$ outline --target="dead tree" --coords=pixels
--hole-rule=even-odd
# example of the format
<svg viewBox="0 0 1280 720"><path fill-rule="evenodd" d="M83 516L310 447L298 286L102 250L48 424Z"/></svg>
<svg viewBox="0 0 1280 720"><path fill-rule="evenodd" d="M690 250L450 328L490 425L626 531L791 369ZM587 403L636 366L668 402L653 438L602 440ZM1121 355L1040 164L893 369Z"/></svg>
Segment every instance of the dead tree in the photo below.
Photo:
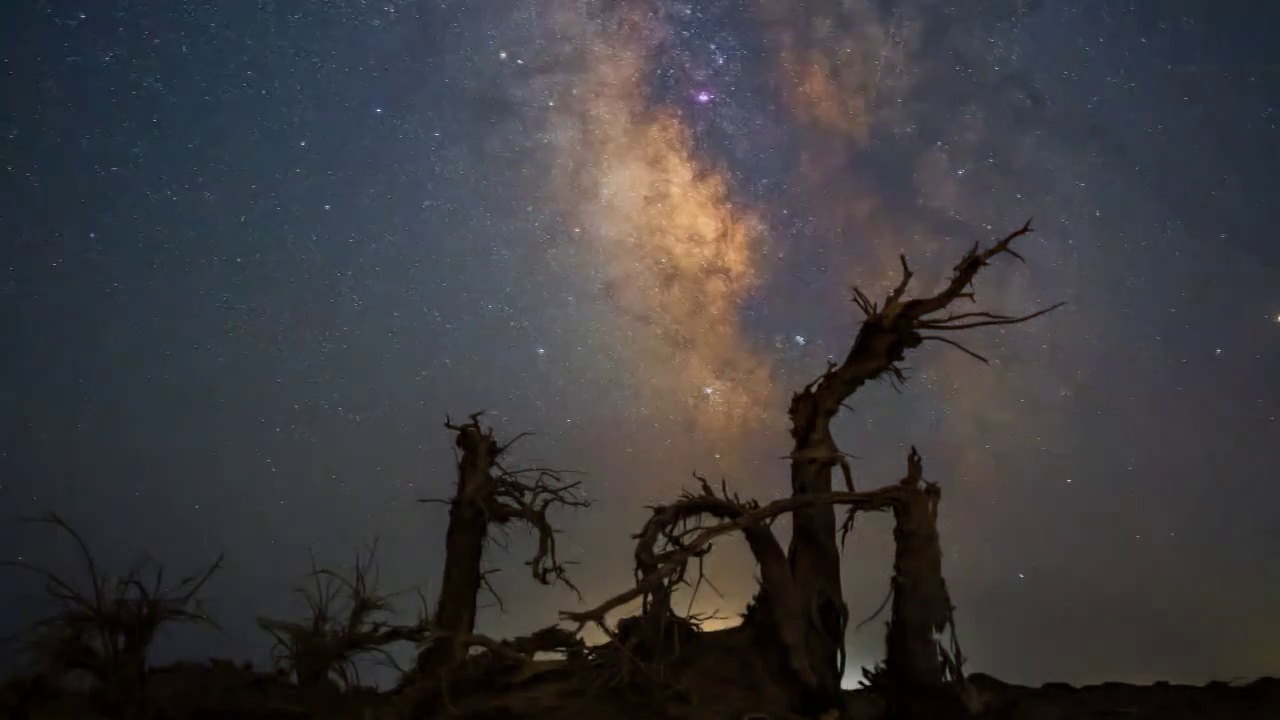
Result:
<svg viewBox="0 0 1280 720"><path fill-rule="evenodd" d="M941 494L938 484L923 479L922 458L913 446L907 458L907 474L897 485L885 488L878 500L860 507L851 507L842 529L842 538L851 530L856 511L892 510L895 518L894 536L895 550L890 592L885 604L892 600L884 663L867 674L872 687L890 700L890 717L943 717L947 711L956 711L964 701L962 694L946 692L948 685L963 692L963 656L955 630L954 609L942 574L941 547L937 524L937 515ZM940 639L949 630L951 634L945 646ZM862 625L873 619L884 609L883 605Z"/></svg>
<svg viewBox="0 0 1280 720"><path fill-rule="evenodd" d="M981 269L1002 253L1022 259L1009 245L1017 238L1031 232L1030 222L984 250L976 244L957 264L948 283L934 295L907 300L904 296L913 275L904 256L900 257L902 276L880 307L855 287L854 302L866 317L843 363L831 363L822 376L793 396L789 410L793 448L790 458L792 495L828 494L832 488L831 469L841 467L848 491L854 487L848 463L831 435L830 423L852 395L866 383L884 376L896 384L907 381L900 365L907 351L931 340L955 346L985 363L986 359L946 337L945 333L979 327L1021 323L1054 310L1058 305L1020 317L980 311L940 314L960 299L973 300L972 282ZM834 695L839 689L847 615L843 597L834 508L827 504L810 504L793 515L793 533L788 554L790 567L806 620L805 645L821 693Z"/></svg>
<svg viewBox="0 0 1280 720"><path fill-rule="evenodd" d="M913 274L902 256L902 277L880 307L855 287L853 300L866 317L843 363L834 364L790 400L792 496L763 506L731 496L725 488L717 495L704 480L701 493L687 493L673 504L658 506L637 539L637 586L588 611L561 613L565 621L605 626L605 615L638 598L645 598L645 615L661 617L669 613L670 587L683 578L689 563L707 552L714 540L730 532L742 532L760 568L761 586L757 606L787 662L789 681L797 684L808 705L831 707L838 693L843 669L847 611L841 584L839 544L859 511L893 510L896 519L894 597L886 673L895 687L928 689L944 684L942 656L956 673L961 660L958 649L941 653L935 637L951 619L951 606L942 577L936 517L940 492L935 484L923 482L920 458L913 448L903 482L868 492L856 492L848 462L831 435L830 423L852 394L868 382L884 377L897 384L907 380L900 366L906 352L932 339L949 344L986 363L985 359L942 334L977 327L1021 323L1055 309L1058 305L1021 317L981 311L941 314L959 299L974 299L971 284L978 272L999 254L1022 258L1009 247L1013 240L1030 232L1029 223L983 251L976 246L964 255L944 289L931 296L907 300L903 297ZM785 554L767 523L788 512L794 520L790 549ZM845 490L833 493L831 470L841 467ZM849 513L838 538L835 508L846 505ZM720 522L711 526L696 523L705 516Z"/></svg>
<svg viewBox="0 0 1280 720"><path fill-rule="evenodd" d="M523 434L500 446L491 429L485 429L478 423L482 413L475 413L461 426L446 420L445 426L456 434L457 462L457 487L452 500L422 500L449 504L449 524L446 533L446 558L437 606L431 621L432 637L418 657L418 670L437 675L463 658L474 635L478 594L487 582L481 566L491 527L522 523L535 531L538 545L535 556L527 562L535 581L546 586L560 582L577 591L565 572L567 564L558 559L555 533L547 512L558 507L586 507L589 503L578 494L579 482L566 482L566 472L541 467L507 468L502 461L505 453Z"/></svg>
<svg viewBox="0 0 1280 720"><path fill-rule="evenodd" d="M686 492L674 503L652 507L653 514L637 537L636 559L637 585L629 598L606 609L567 615L568 619L602 625L606 613L637 596L644 599L644 618L649 636L660 641L671 615L670 600L674 586L685 582L689 562L704 556L711 550L711 541L722 534L735 531L742 533L760 569L762 594L767 595L772 628L798 678L807 686L816 682L803 650L803 637L799 620L802 614L783 549L767 525L772 519L798 505L792 501L778 501L762 508L755 500L744 500L730 493L723 483L717 495L705 478L695 476L701 486L698 493ZM720 523L708 526L702 522L706 517Z"/></svg>
<svg viewBox="0 0 1280 720"><path fill-rule="evenodd" d="M308 618L303 622L264 618L258 618L258 625L274 639L272 654L277 663L294 675L299 687L312 688L330 686L336 681L349 691L360 683L359 662L363 657L376 656L395 667L395 661L387 647L399 642L419 642L426 637L428 629L427 617L423 616L418 622L408 625L391 622L391 595L381 591L375 561L376 543L363 558L357 553L354 567L349 576L327 569L317 568L313 558L311 571L307 576L311 585L296 588L308 606Z"/></svg>
<svg viewBox="0 0 1280 720"><path fill-rule="evenodd" d="M764 505L732 495L723 485L719 493L699 477L700 492L686 492L675 503L654 507L652 517L637 536L638 585L589 610L562 613L562 619L578 624L579 630L588 624L604 625L606 616L636 599L644 600L647 613L659 613L663 599L669 601L672 586L684 581L691 562L705 556L717 539L736 532L742 533L760 568L761 587L756 604L774 638L781 646L793 681L812 690L817 679L803 646L804 618L783 549L769 527L773 519L811 507L848 508L844 528L849 528L856 513L892 510L896 518L893 622L887 645L889 671L903 688L938 688L945 680L935 636L946 628L952 612L941 571L941 552L936 528L938 485L922 481L920 457L913 447L908 459L908 475L900 483L865 492L832 492L814 495L795 495ZM710 525L695 522L704 516L715 520Z"/></svg>
<svg viewBox="0 0 1280 720"><path fill-rule="evenodd" d="M953 609L942 572L941 547L937 524L937 515L941 492L938 485L924 480L921 457L913 446L908 457L908 473L900 483L901 489L891 506L895 517L895 553L891 591L893 600L886 642L886 676L911 693L939 690L946 679L960 679L963 660L953 634L951 648L941 647L935 638L953 626ZM948 658L950 667L944 667L942 658Z"/></svg>
<svg viewBox="0 0 1280 720"><path fill-rule="evenodd" d="M0 563L0 567L13 567L29 571L45 579L45 592L53 607L49 614L32 624L19 636L39 673L55 684L78 672L91 678L112 712L128 715L143 713L148 669L148 652L161 626L184 623L217 626L204 609L200 595L205 586L221 566L221 555L201 573L166 583L163 566L138 565L115 579L103 572L82 536L57 514L52 512L32 520L53 526L71 536L83 561L86 588L48 569L22 560Z"/></svg>

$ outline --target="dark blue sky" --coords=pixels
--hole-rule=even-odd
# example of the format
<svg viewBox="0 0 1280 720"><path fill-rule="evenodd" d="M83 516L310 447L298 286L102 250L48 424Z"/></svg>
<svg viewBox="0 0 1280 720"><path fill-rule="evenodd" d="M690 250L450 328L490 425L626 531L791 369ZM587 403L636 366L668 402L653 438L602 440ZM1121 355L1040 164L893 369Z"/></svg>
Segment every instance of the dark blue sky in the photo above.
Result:
<svg viewBox="0 0 1280 720"><path fill-rule="evenodd" d="M563 520L588 601L622 589L631 580L629 537L650 502L674 495L692 470L727 475L740 492L765 498L786 492L784 399L848 346L857 325L848 285L882 295L904 250L926 284L940 278L967 247L1035 218L1039 232L1022 245L1028 266L999 265L979 279L978 300L1014 312L1065 299L1070 307L1027 326L974 334L969 345L997 362L989 368L938 345L917 353L906 392L867 388L839 432L864 487L897 479L907 444L920 446L929 476L943 485L946 568L973 668L1020 682L1280 675L1280 542L1276 449L1280 444L1280 210L1274 169L1280 165L1280 51L1268 42L1280 11L1184 2L872 2L513 0L494 2L23 2L0 10L0 338L0 554L59 564L71 557L16 517L53 508L69 518L116 568L147 553L181 572L226 551L228 566L210 592L223 632L175 631L164 651L263 658L267 646L254 615L296 611L288 593L309 557L338 564L376 536L387 586L435 588L445 515L415 498L448 494L454 478L445 416L486 408L502 434L534 430L522 457L583 470L596 507ZM497 635L536 628L576 602L570 593L530 587L518 542L491 557L524 607L482 615L482 629ZM891 542L886 519L865 524L847 558L852 615L872 611L884 594ZM747 554L726 546L712 570L727 598L706 605L739 612L752 590ZM34 586L5 581L0 632L39 611ZM851 638L855 663L873 662L882 642L871 626Z"/></svg>

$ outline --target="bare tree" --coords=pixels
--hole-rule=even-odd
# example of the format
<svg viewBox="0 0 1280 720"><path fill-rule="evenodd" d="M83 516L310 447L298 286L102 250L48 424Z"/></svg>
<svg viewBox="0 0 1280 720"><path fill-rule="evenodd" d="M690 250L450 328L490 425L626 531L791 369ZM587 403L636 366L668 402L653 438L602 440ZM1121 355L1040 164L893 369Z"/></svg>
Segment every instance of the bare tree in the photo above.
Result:
<svg viewBox="0 0 1280 720"><path fill-rule="evenodd" d="M829 425L851 396L869 381L886 378L897 386L908 379L900 366L907 352L930 340L947 343L984 362L984 358L946 336L953 331L1026 322L1059 306L1017 317L984 311L950 312L957 299L973 299L972 283L979 271L1000 254L1021 258L1009 245L1030 230L1029 223L984 250L975 245L956 266L945 286L932 296L905 298L913 273L902 256L902 278L879 305L855 288L853 301L866 317L846 356L791 398L791 496L764 505L736 496L722 483L718 491L698 476L699 489L657 507L635 538L635 586L587 610L560 613L572 628L539 631L558 647L583 648L568 641L592 624L611 640L601 648L585 650L587 672L599 672L615 659L653 679L652 663L664 664L697 624L697 618L681 618L670 606L677 585L702 586L701 562L716 541L733 532L743 535L760 569L760 587L746 618L760 654L779 661L777 681L790 689L798 710L811 714L836 706L845 661L844 645L848 616L841 583L840 548L858 513L891 510L895 517L895 559L885 665L876 678L879 687L910 701L892 707L896 717L930 717L959 708L958 696L945 692L948 681L963 681L963 657L954 633L953 610L942 573L937 515L941 492L937 484L924 480L922 458L912 447L903 480L875 490L857 491L846 455L837 447ZM501 465L505 447L480 425L478 413L462 426L447 422L458 448L458 485L450 506L444 577L429 640L419 658L419 670L436 671L441 679L474 647L486 648L490 657L527 666L537 643L498 642L474 634L477 595L487 582L481 563L491 526L520 521L536 530L539 549L529 564L538 583L567 582L546 511L558 505L586 505L560 473L543 468L512 471ZM785 551L770 527L783 514L794 518L790 547ZM610 626L609 615L639 599L641 614ZM831 470L840 467L844 490L833 491ZM837 527L836 506L845 507L845 522ZM950 628L949 646L937 638ZM695 562L697 579L689 580Z"/></svg>
<svg viewBox="0 0 1280 720"><path fill-rule="evenodd" d="M166 582L163 566L139 564L120 577L111 577L103 571L82 536L59 515L52 512L30 520L63 530L74 542L84 566L84 581L77 582L46 568L21 560L5 562L0 566L23 569L42 577L53 610L21 632L19 639L41 673L56 683L77 672L89 676L118 712L141 713L145 702L145 686L148 668L147 654L160 629L167 624L217 625L204 610L200 593L221 566L221 555L201 573L179 579L176 583Z"/></svg>
<svg viewBox="0 0 1280 720"><path fill-rule="evenodd" d="M907 381L900 365L908 351L930 340L949 344L986 363L985 359L946 337L946 333L984 326L1018 324L1052 311L1058 305L1020 317L981 311L941 314L959 299L974 299L972 284L979 271L1000 254L1022 259L1010 246L1015 239L1032 231L1029 222L984 250L976 244L955 267L948 283L934 295L906 300L904 296L913 275L904 256L900 258L903 276L880 307L855 287L853 300L866 317L845 359L793 396L789 410L793 448L791 455L791 483L793 496L829 493L832 488L831 469L840 466L848 491L853 489L851 472L831 433L829 424L849 398L866 383L885 376L898 384ZM834 509L830 504L811 504L793 513L793 530L788 559L806 622L805 646L817 680L817 688L825 694L838 692L847 615L842 589Z"/></svg>
<svg viewBox="0 0 1280 720"><path fill-rule="evenodd" d="M436 675L459 661L467 653L467 638L474 638L478 594L488 583L481 563L491 527L520 523L532 529L537 535L537 552L527 563L535 581L546 586L560 582L578 592L566 573L567 563L558 560L555 529L549 521L548 512L561 507L586 507L590 504L578 493L579 483L566 481L567 472L544 467L510 468L503 463L507 450L527 434L519 435L504 445L498 443L492 430L480 427L481 411L470 415L468 422L457 426L447 419L445 426L456 434L458 487L450 500L425 500L421 502L442 502L451 506L446 534L446 558L436 611L432 619L432 636L419 656L418 669Z"/></svg>
<svg viewBox="0 0 1280 720"><path fill-rule="evenodd" d="M656 507L637 540L637 585L590 610L561 614L580 628L589 623L604 625L605 615L638 598L645 598L645 615L667 615L672 583L683 579L689 563L707 553L713 540L732 532L742 532L760 568L761 588L752 609L756 618L767 618L791 675L811 704L830 707L837 696L844 667L844 644L848 615L841 584L840 545L858 511L892 510L896 518L894 600L885 676L895 687L921 692L941 687L948 673L958 678L962 661L957 645L941 649L934 636L951 624L951 605L942 576L936 520L940 491L936 484L923 481L921 457L912 448L906 477L899 483L868 492L856 492L850 467L831 434L830 423L851 396L869 381L884 377L897 384L907 381L900 365L907 351L931 340L947 343L984 362L985 358L946 337L944 333L979 327L1021 323L1051 311L1059 305L1020 317L981 311L942 314L957 300L975 298L970 286L980 269L1002 253L1021 259L1010 247L1013 240L1031 231L1029 223L984 250L976 246L964 255L943 289L933 295L909 300L904 297L913 274L902 256L903 275L880 307L855 287L853 300L866 317L847 355L792 397L789 411L793 449L790 455L792 496L762 506L713 489L701 479L701 493L687 493L673 504ZM794 523L790 549L785 553L767 525L782 514L791 514ZM840 467L845 491L833 492L831 470ZM836 523L836 505L848 506L848 514L840 533ZM715 525L698 522L698 518L713 518Z"/></svg>
<svg viewBox="0 0 1280 720"><path fill-rule="evenodd" d="M330 685L337 681L348 690L360 684L359 660L372 655L398 667L387 646L402 642L419 642L427 636L428 624L425 614L417 623L405 625L392 622L391 596L381 590L375 559L376 542L363 558L358 553L351 573L346 575L327 569L317 568L313 559L307 578L311 583L295 589L308 605L308 618L303 622L258 618L258 625L274 638L273 655L277 663L293 674L300 686L311 688Z"/></svg>
<svg viewBox="0 0 1280 720"><path fill-rule="evenodd" d="M937 505L941 492L936 484L923 481L920 455L912 447L906 477L897 484L866 492L845 491L793 496L763 505L731 495L723 485L718 493L701 477L699 493L685 492L676 503L656 507L652 518L637 537L638 585L586 611L562 612L562 618L583 628L588 624L604 625L607 615L640 598L651 608L659 607L655 600L669 599L672 585L685 581L689 563L704 556L718 539L735 532L742 533L760 568L761 587L752 612L761 613L784 649L794 680L811 689L817 678L803 650L804 618L782 547L768 526L777 518L812 506L847 506L846 529L857 512L894 511L896 540L893 619L888 645L889 672L910 687L937 687L945 679L934 634L947 629L952 610L941 575L941 553L936 527ZM713 523L687 522L701 516L713 518Z"/></svg>
<svg viewBox="0 0 1280 720"><path fill-rule="evenodd" d="M676 612L670 605L677 586L692 586L695 596L705 580L700 564L716 542L733 533L743 536L759 568L759 589L748 608L738 641L745 637L759 656L768 658L767 678L788 691L778 708L794 697L794 709L810 716L838 705L848 618L840 572L841 550L859 512L893 512L895 549L885 663L871 677L890 699L891 718L942 718L959 706L951 687L963 683L964 658L955 635L952 603L943 576L938 528L939 484L925 480L922 457L912 446L902 480L871 490L857 490L848 458L833 439L830 422L864 384L881 378L897 386L908 380L901 366L907 352L931 340L950 345L985 363L984 358L950 338L951 331L1023 323L1060 306L1020 316L951 309L958 300L974 300L972 284L980 270L1001 254L1022 260L1010 244L1031 231L1029 223L983 250L977 244L962 257L942 289L929 296L905 298L913 273L902 256L902 276L880 304L854 288L854 303L866 316L846 356L792 396L789 406L791 495L762 505L696 475L697 488L655 507L634 540L635 585L589 609L561 612L560 623L520 638L500 641L475 633L478 594L489 587L483 556L493 533L518 525L534 530L538 547L527 564L538 584L574 587L558 554L552 510L589 505L566 472L543 467L508 467L506 453L523 435L501 445L475 412L462 425L445 420L457 447L457 485L452 499L430 501L449 505L445 566L434 613L406 626L390 622L390 597L380 590L371 551L348 576L312 566L308 586L300 588L310 615L300 623L262 618L258 624L275 638L277 659L308 688L357 683L356 660L370 655L387 657L386 645L402 640L420 643L416 672L406 678L403 707L418 715L453 709L448 696L452 672L464 664L469 670L464 689L477 698L467 709L477 717L509 716L532 698L526 689L494 700L510 687L493 679L525 681L536 675L556 691L582 698L584 688L617 687L639 676L664 683L663 665L706 641L715 633L695 634L700 618ZM83 593L54 573L22 562L5 563L40 573L59 609L32 628L32 643L60 673L82 669L109 687L132 686L140 700L147 669L145 655L158 627L166 622L210 622L196 597L220 564L168 588L159 569L149 585L137 570L113 582L103 576L83 540L55 514L42 518L73 536L87 565L91 590ZM535 672L535 654L552 651L567 655L559 674ZM790 544L785 550L771 523L788 514L794 520ZM588 625L598 627L610 640L599 647L587 647L579 636ZM636 600L642 604L639 616L610 625L610 616ZM842 489L833 488L834 468L841 469ZM476 648L481 660L463 663Z"/></svg>

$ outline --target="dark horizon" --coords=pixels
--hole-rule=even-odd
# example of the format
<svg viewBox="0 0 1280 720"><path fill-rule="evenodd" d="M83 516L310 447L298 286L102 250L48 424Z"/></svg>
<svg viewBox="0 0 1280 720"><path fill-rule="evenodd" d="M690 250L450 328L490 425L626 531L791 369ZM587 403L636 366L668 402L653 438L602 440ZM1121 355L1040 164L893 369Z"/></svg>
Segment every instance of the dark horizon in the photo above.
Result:
<svg viewBox="0 0 1280 720"><path fill-rule="evenodd" d="M6 250L0 268L0 556L70 566L70 543L16 518L55 509L88 538L106 567L122 571L144 552L180 576L227 552L209 595L222 631L174 628L157 655L265 660L268 641L253 619L299 612L290 594L310 559L338 566L375 537L386 587L436 589L446 513L416 499L449 496L454 478L446 419L483 409L502 438L530 430L519 457L581 471L595 507L562 516L563 546L589 604L631 584L631 539L652 503L673 498L697 470L764 501L787 493L785 400L849 347L858 325L850 284L882 298L905 252L929 292L974 241L989 242L1033 218L1037 232L977 281L981 308L1020 314L1063 300L1066 308L1027 324L966 337L990 367L940 344L915 350L902 394L883 384L861 391L836 426L862 489L897 481L909 445L921 448L926 477L941 484L944 567L971 670L1024 684L1280 677L1280 536L1276 450L1280 434L1280 204L1280 50L1268 42L1280 8L1211 11L1204 3L973 3L744 0L643 0L626 16L603 0L286 4L204 8L163 2L18 2L0 24L0 230ZM533 585L520 532L507 550L490 554L509 612L482 611L481 630L497 637L533 630L577 604L572 592ZM862 524L846 549L845 584L854 625L882 601L892 546L887 518ZM754 590L750 557L736 541L717 548L710 571L725 600L704 593L700 609L739 613ZM0 597L0 637L39 613L38 584L15 574ZM849 634L851 675L882 654L880 622Z"/></svg>

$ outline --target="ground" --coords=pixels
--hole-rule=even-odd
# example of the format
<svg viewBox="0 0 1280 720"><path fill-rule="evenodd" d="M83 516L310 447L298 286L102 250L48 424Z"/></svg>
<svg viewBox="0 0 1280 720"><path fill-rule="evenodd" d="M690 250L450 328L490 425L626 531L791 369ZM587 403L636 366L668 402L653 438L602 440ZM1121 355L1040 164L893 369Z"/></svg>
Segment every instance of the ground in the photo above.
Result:
<svg viewBox="0 0 1280 720"><path fill-rule="evenodd" d="M1273 720L1280 717L1280 679L1264 679L1234 684L1218 682L1199 687L1158 683L1149 687L1112 683L1077 688L1055 682L1036 688L1010 685L980 673L969 678L983 709L977 717L992 720ZM591 718L595 720L649 720L660 717L704 718L708 720L760 720L794 718L782 709L782 698L761 697L749 667L723 662L696 671L706 679L691 696L650 703L636 693L608 692L596 694L556 692L558 667L554 662L540 667L538 675L486 689L461 687L454 703L461 716L472 718ZM185 663L157 670L150 684L156 719L297 720L304 718L349 718L430 717L426 714L406 713L405 697L367 692L352 696L330 691L303 693L278 674L262 672L225 661ZM0 716L16 718L93 720L112 716L91 711L86 698L75 694L41 697L28 683L12 681L0 697ZM843 718L861 720L883 717L885 702L867 691L848 691ZM736 680L734 672L744 670L747 676ZM25 688L26 707L18 705ZM500 693L503 702L490 704Z"/></svg>

